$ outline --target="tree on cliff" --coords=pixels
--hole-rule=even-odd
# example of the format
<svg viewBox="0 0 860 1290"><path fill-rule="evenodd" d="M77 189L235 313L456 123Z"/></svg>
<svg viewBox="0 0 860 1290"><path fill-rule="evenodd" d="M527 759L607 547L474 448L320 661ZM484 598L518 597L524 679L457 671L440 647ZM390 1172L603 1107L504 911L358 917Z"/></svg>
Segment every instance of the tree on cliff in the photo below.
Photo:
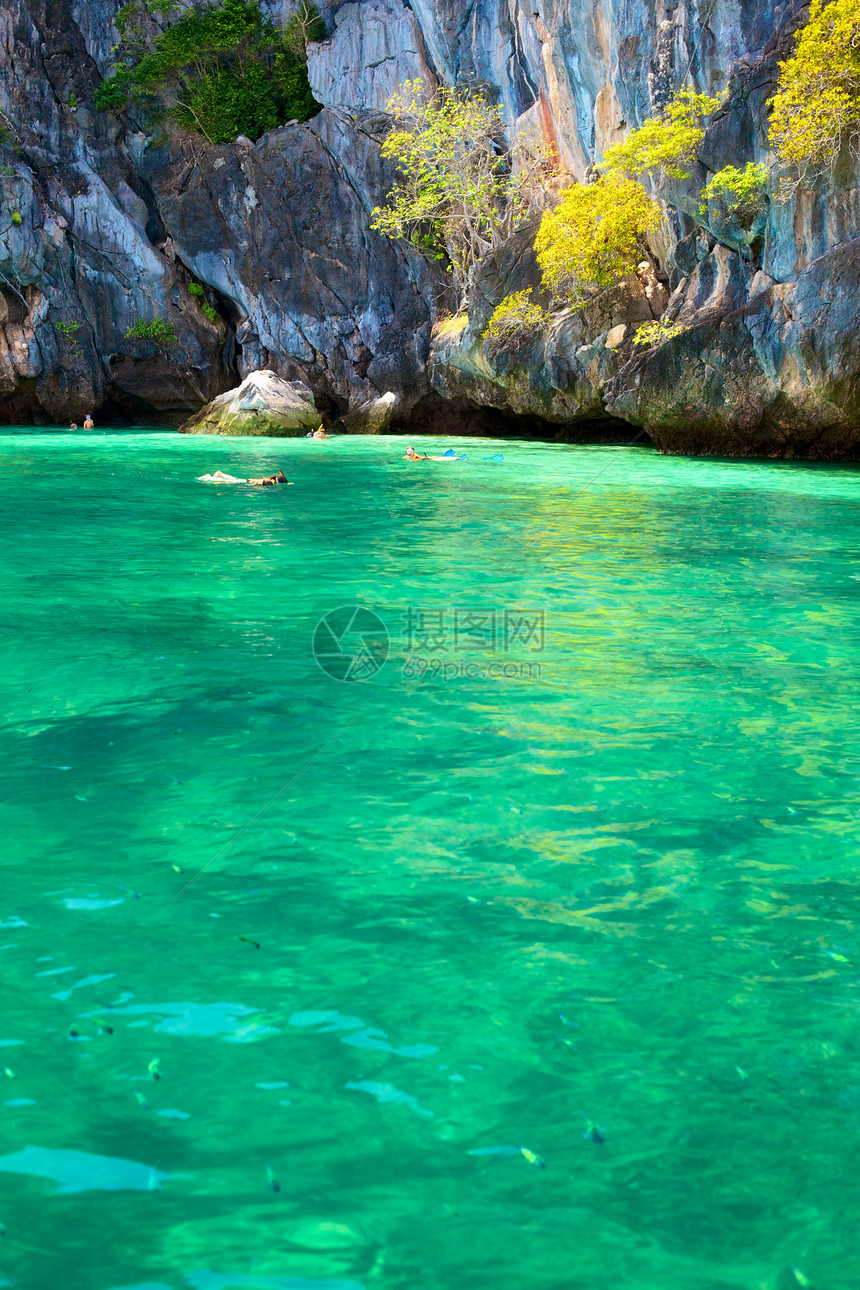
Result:
<svg viewBox="0 0 860 1290"><path fill-rule="evenodd" d="M545 288L576 306L582 305L594 291L610 287L624 275L634 272L642 256L642 248L647 234L657 228L661 215L660 208L639 183L625 178L610 179L602 178L595 183L573 185L564 192L558 207L543 216L535 244L537 258Z"/></svg>
<svg viewBox="0 0 860 1290"><path fill-rule="evenodd" d="M622 142L607 149L596 182L574 185L565 190L557 207L543 215L535 246L544 286L557 297L579 307L590 297L635 271L646 250L648 234L656 230L661 218L660 207L641 182L647 176L659 186L665 179L687 180L705 134L705 121L723 101L685 88L656 116L648 118Z"/></svg>
<svg viewBox="0 0 860 1290"><path fill-rule="evenodd" d="M505 146L501 109L491 106L479 92L444 87L429 95L420 80L405 83L386 105L397 122L381 149L384 156L396 161L398 182L388 195L388 205L373 209L371 227L392 239L404 239L431 256L448 261L460 298L464 294L469 271L482 255L498 246L540 206L547 181L557 168L553 152L542 140L519 138L512 149Z"/></svg>
<svg viewBox="0 0 860 1290"><path fill-rule="evenodd" d="M170 116L180 127L203 135L212 143L230 142L240 133L255 139L268 130L290 119L306 120L320 110L311 93L307 76L306 43L326 37L325 26L312 0L300 0L281 33L263 12L259 0L222 0L217 6L196 0L129 0L116 19L122 35L121 59L95 94L96 107L119 112L134 98Z"/></svg>
<svg viewBox="0 0 860 1290"><path fill-rule="evenodd" d="M860 142L860 3L856 0L812 0L808 24L797 33L797 47L793 55L779 65L779 84L771 103L769 139L776 152L779 163L791 172L780 183L779 197L789 197L808 174L834 167L842 147L846 142L856 151Z"/></svg>

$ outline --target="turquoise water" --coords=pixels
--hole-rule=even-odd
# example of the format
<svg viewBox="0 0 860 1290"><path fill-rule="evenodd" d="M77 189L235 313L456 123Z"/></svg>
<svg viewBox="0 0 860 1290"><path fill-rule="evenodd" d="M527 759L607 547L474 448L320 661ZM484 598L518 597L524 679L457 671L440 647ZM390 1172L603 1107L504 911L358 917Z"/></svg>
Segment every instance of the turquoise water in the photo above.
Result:
<svg viewBox="0 0 860 1290"><path fill-rule="evenodd" d="M857 1288L860 1122L860 912L859 471L851 468L661 458L648 449L468 441L468 462L406 464L401 439L234 441L143 433L70 434L2 433L4 761L0 1059L0 1285L71 1290L470 1290ZM334 680L312 656L315 625L334 609L358 604L376 612L321 660L367 679ZM281 465L297 486L262 490L197 483L203 471L258 472Z"/></svg>

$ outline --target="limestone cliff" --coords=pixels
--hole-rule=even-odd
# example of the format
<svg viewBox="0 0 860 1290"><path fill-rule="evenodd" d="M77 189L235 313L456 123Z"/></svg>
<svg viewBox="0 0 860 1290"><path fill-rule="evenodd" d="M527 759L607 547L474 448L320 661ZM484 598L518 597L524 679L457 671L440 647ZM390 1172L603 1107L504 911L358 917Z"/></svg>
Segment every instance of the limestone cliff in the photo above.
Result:
<svg viewBox="0 0 860 1290"><path fill-rule="evenodd" d="M860 304L855 303L860 243L856 173L846 162L834 183L770 209L752 241L730 227L697 228L690 215L701 179L725 164L767 159L765 105L792 30L806 13L800 0L354 0L327 6L330 39L310 48L310 83L324 111L304 124L285 125L258 140L216 147L155 137L144 121L94 111L93 93L110 62L118 0L6 0L0 15L0 168L0 416L4 421L79 419L84 412L174 423L260 367L309 385L322 412L360 425L360 411L391 391L395 425L556 427L565 436L614 417L672 451L838 456L860 451ZM547 336L517 352L488 348L479 335L495 303L508 291L538 282L526 230L475 273L466 318L434 326L450 307L449 282L437 266L369 231L369 211L384 198L393 177L380 155L390 91L409 77L485 84L502 105L511 133L531 123L552 136L568 168L580 179L604 149L690 81L703 90L728 89L728 101L708 130L698 182L671 192L673 210L653 248L670 295L667 314L686 328L677 338L643 354L629 345L630 324L662 314L666 293L643 271L577 315L556 309ZM170 349L124 336L137 318L171 321L179 339ZM220 317L212 324L187 289L193 279L204 285Z"/></svg>

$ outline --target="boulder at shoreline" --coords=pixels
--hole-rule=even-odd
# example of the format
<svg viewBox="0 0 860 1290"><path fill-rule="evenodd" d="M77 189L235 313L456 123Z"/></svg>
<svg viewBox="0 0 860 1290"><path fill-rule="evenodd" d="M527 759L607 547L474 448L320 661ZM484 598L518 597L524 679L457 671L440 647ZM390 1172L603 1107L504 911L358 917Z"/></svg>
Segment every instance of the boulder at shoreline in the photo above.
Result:
<svg viewBox="0 0 860 1290"><path fill-rule="evenodd" d="M321 423L311 390L300 381L288 381L269 370L258 370L248 375L240 386L219 395L179 427L179 433L295 437L307 434Z"/></svg>

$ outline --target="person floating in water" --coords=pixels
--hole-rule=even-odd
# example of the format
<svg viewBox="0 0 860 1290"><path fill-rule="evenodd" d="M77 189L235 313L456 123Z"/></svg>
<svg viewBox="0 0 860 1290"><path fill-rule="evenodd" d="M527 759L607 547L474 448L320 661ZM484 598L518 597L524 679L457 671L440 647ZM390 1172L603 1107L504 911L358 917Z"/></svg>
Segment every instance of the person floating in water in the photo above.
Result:
<svg viewBox="0 0 860 1290"><path fill-rule="evenodd" d="M84 430L90 430L94 428L94 421L92 417L92 414L88 413L84 421L83 426Z"/></svg>
<svg viewBox="0 0 860 1290"><path fill-rule="evenodd" d="M451 448L444 455L431 456L427 454L419 454L410 446L406 448L405 459L412 461L416 461L431 460L441 462L448 462L466 459L462 456L458 456Z"/></svg>
<svg viewBox="0 0 860 1290"><path fill-rule="evenodd" d="M288 484L290 483L282 471L278 471L276 474L270 477L254 478L248 478L247 483L251 485L262 486L266 486L280 484Z"/></svg>
<svg viewBox="0 0 860 1290"><path fill-rule="evenodd" d="M78 427L77 423L71 423L69 428L71 431L75 431L79 428Z"/></svg>
<svg viewBox="0 0 860 1290"><path fill-rule="evenodd" d="M260 486L272 486L277 484L292 485L292 481L288 480L281 469L271 477L251 478L241 478L226 474L220 470L197 478L201 481L206 482L231 483L239 483Z"/></svg>
<svg viewBox="0 0 860 1290"><path fill-rule="evenodd" d="M330 437L321 423L316 430L307 433L306 437L314 439L329 439Z"/></svg>

